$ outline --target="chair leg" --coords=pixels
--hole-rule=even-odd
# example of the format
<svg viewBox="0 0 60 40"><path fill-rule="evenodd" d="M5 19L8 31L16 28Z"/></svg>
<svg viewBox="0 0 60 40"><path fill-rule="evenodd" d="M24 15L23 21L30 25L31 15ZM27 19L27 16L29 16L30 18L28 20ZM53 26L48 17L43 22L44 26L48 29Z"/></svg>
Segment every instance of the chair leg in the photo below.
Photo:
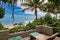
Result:
<svg viewBox="0 0 60 40"><path fill-rule="evenodd" d="M30 35L30 40L36 40L36 38L35 38L31 36Z"/></svg>

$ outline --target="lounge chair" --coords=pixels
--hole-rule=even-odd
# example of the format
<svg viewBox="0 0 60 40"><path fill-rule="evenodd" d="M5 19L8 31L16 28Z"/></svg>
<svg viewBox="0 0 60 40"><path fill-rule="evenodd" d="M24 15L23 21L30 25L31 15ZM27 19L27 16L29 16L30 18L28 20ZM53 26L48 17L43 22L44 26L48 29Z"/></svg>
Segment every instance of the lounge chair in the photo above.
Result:
<svg viewBox="0 0 60 40"><path fill-rule="evenodd" d="M40 35L40 33L36 32L32 32L34 33L30 33L30 40L36 40L37 38L35 37Z"/></svg>
<svg viewBox="0 0 60 40"><path fill-rule="evenodd" d="M41 40L52 40L56 38L55 37L60 33L56 33L46 38L44 36L37 32L34 32L30 34L30 40L35 40L36 39L40 40L40 36L41 38ZM42 39L42 38L43 38L44 39Z"/></svg>
<svg viewBox="0 0 60 40"><path fill-rule="evenodd" d="M24 39L20 36L16 36L18 37L14 37L7 39L10 40L22 40Z"/></svg>
<svg viewBox="0 0 60 40"><path fill-rule="evenodd" d="M47 38L47 40L51 40L55 39L55 37L60 33L56 33Z"/></svg>

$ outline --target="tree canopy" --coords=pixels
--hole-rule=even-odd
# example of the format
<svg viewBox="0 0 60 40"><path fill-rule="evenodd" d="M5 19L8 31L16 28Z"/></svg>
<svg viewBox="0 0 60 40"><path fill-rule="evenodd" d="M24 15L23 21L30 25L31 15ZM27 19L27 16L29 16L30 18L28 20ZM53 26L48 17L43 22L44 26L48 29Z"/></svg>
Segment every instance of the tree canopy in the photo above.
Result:
<svg viewBox="0 0 60 40"><path fill-rule="evenodd" d="M37 11L38 13L37 8L41 9L40 8L40 4L41 6L42 4L44 1L45 0L40 1L42 0L31 0L26 3L22 3L21 5L25 6L29 6L25 9L23 10L30 9L33 11L33 9L36 17L36 22L38 25L37 18Z"/></svg>
<svg viewBox="0 0 60 40"><path fill-rule="evenodd" d="M5 14L5 8L4 10L1 6L0 9L0 18L3 18Z"/></svg>

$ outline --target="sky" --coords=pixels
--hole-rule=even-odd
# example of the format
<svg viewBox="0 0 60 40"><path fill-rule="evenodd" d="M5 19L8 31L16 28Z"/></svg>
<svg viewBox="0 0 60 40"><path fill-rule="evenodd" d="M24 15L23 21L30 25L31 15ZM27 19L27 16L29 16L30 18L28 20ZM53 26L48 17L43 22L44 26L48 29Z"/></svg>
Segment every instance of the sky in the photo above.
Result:
<svg viewBox="0 0 60 40"><path fill-rule="evenodd" d="M18 7L19 7L23 9L27 7L21 6L22 1L21 3L20 0L17 0L17 4L16 2L17 6ZM41 15L43 16L47 13L42 11L38 9L37 9L38 11L38 15ZM34 14L34 11L32 11L29 9L30 10L25 10L25 13L28 14ZM49 1L45 0L44 3L45 3ZM53 16L54 16L56 15L50 14Z"/></svg>
<svg viewBox="0 0 60 40"><path fill-rule="evenodd" d="M47 13L40 10L37 8L38 12L38 15L41 15L43 16ZM27 7L21 6L21 3L23 3L19 0L17 2L17 6L23 8L21 9L25 9ZM25 10L25 13L28 14L34 14L34 11L32 11L29 9L30 10ZM46 0L42 3L45 3L49 1ZM52 13L52 15L53 15L53 14Z"/></svg>
<svg viewBox="0 0 60 40"><path fill-rule="evenodd" d="M23 3L19 0L17 2L17 6L23 8L21 9L25 9L27 7L21 6L21 3ZM30 14L34 14L34 11L28 10L26 10L25 13ZM38 10L38 14L42 14L43 12L41 10L41 13L39 9L36 10ZM45 0L44 3L48 2L49 1Z"/></svg>

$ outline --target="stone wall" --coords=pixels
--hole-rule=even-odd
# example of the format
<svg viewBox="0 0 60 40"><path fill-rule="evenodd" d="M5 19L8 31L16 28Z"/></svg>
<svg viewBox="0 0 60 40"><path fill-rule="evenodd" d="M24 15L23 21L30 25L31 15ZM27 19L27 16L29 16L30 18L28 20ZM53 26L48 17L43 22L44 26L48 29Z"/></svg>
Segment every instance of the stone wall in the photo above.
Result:
<svg viewBox="0 0 60 40"><path fill-rule="evenodd" d="M37 26L36 30L37 28L39 33L40 32L48 35L52 35L53 33L53 28L52 27L44 26Z"/></svg>
<svg viewBox="0 0 60 40"><path fill-rule="evenodd" d="M23 32L19 32L10 34L9 33L10 37L19 36L25 37L29 36L30 33L35 32L36 32L36 29L27 31Z"/></svg>
<svg viewBox="0 0 60 40"><path fill-rule="evenodd" d="M0 40L8 40L9 35L9 31L5 30L1 30L0 33Z"/></svg>
<svg viewBox="0 0 60 40"><path fill-rule="evenodd" d="M9 31L0 31L0 39L3 40L7 40L8 38L9 36L9 38L12 37L18 36L22 36L23 38L29 36L30 33L34 32L38 32L43 33L48 35L52 35L53 33L53 28L52 27L42 26L37 26L36 29L30 30L28 32L28 30L24 32L20 32L14 33L9 34Z"/></svg>
<svg viewBox="0 0 60 40"><path fill-rule="evenodd" d="M52 35L53 33L53 28L52 27L42 26L37 26L36 29L23 32L21 32L9 34L11 36L9 37L20 36L25 37L29 36L29 34L33 32L37 32L49 35Z"/></svg>

